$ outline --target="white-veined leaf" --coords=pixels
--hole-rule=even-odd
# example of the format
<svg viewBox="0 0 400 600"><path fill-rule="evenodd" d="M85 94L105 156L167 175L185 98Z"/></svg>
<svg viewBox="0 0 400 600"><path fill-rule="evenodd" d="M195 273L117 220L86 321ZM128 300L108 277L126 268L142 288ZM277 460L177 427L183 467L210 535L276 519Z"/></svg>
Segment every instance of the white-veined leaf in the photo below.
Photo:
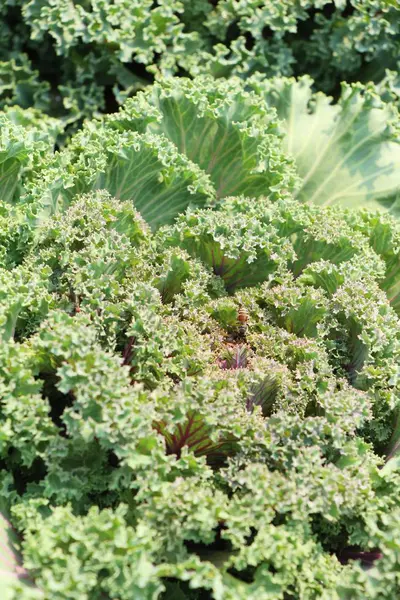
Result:
<svg viewBox="0 0 400 600"><path fill-rule="evenodd" d="M343 84L341 99L334 105L331 98L321 93L313 94L311 87L314 82L307 76L297 80L290 78L276 78L268 81L254 78L249 85L263 95L268 105L277 109L285 135L285 149L294 159L303 182L297 192L297 197L306 202L314 202L322 205L339 204L349 207L366 206L371 209L380 208L400 214L400 152L399 113L394 105L383 102L372 85L368 86Z"/></svg>

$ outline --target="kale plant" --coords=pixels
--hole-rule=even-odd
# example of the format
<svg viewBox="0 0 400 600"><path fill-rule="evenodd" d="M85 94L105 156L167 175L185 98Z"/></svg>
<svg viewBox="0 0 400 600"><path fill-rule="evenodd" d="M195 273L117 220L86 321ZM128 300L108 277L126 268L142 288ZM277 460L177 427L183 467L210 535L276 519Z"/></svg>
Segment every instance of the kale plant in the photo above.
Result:
<svg viewBox="0 0 400 600"><path fill-rule="evenodd" d="M297 76L308 74L316 80L318 89L337 95L341 81L380 82L388 69L397 70L400 45L400 16L398 0L94 0L4 0L0 5L0 107L18 105L24 108L33 107L63 118L65 124L70 125L103 112L114 111L117 105L161 75L211 75L217 78L235 76L245 79L257 72L267 76Z"/></svg>
<svg viewBox="0 0 400 600"><path fill-rule="evenodd" d="M312 94L310 79L306 77L299 80L280 78L269 80L255 76L244 83L238 78L218 81L203 76L193 81L185 78L163 80L127 101L121 111L86 124L60 153L45 155L25 187L23 200L33 206L39 219L63 209L75 194L105 188L114 196L123 200L131 199L153 229L172 220L190 206L216 206L222 197L242 194L253 197L290 190L301 201L325 205L340 204L347 207L364 207L399 213L400 175L400 119L396 105L382 100L375 86L343 85L343 93L337 105L322 93Z"/></svg>
<svg viewBox="0 0 400 600"><path fill-rule="evenodd" d="M1 539L8 552L0 555L0 580L8 600L318 600L396 599L400 588L399 496L400 392L400 227L396 211L399 188L398 114L394 102L374 86L347 85L335 106L321 93L313 94L310 79L256 77L216 81L207 76L162 80L127 101L120 112L88 122L61 150L53 151L61 123L32 109L9 108L1 117L0 292L0 483L2 506Z"/></svg>

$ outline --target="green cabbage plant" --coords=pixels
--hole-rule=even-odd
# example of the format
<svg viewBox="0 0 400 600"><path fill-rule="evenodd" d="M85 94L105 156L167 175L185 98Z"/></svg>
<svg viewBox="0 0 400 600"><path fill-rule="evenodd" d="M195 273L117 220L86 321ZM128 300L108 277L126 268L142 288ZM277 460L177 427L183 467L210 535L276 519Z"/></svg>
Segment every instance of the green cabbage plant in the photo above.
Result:
<svg viewBox="0 0 400 600"><path fill-rule="evenodd" d="M34 110L9 109L1 116L0 189L0 456L1 523L0 570L7 600L380 600L397 597L400 587L400 537L398 500L400 489L400 226L395 213L400 182L398 164L398 115L394 104L373 86L344 86L341 101L334 106L324 94L312 94L310 78L267 80L257 77L217 81L207 77L161 81L126 102L120 112L89 122L60 150L53 151L61 123Z"/></svg>
<svg viewBox="0 0 400 600"><path fill-rule="evenodd" d="M334 105L323 93L313 94L309 77L294 79L279 78L270 80L256 76L243 83L239 78L217 81L207 77L199 77L193 81L185 78L163 80L126 102L122 109L99 120L89 122L71 140L62 151L55 154L47 153L25 186L23 200L31 206L39 220L68 206L75 194L105 188L115 197L132 201L153 229L171 221L190 206L214 207L225 196L244 194L253 197L290 190L298 200L324 205L376 208L398 215L400 195L400 117L395 104L383 101L374 85L344 85L340 101Z"/></svg>
<svg viewBox="0 0 400 600"><path fill-rule="evenodd" d="M0 270L2 283L0 372L2 391L0 419L1 489L11 508L12 522L20 533L23 564L36 588L13 580L8 598L97 599L190 599L377 598L396 597L400 564L397 507L400 488L400 471L397 457L400 342L400 321L392 301L399 224L392 217L371 212L303 204L282 191L256 197L234 196L221 199L213 209L192 207L154 232L130 201L113 198L105 189L75 196L65 211L40 222L20 263ZM239 327L238 310L248 315L245 327Z"/></svg>

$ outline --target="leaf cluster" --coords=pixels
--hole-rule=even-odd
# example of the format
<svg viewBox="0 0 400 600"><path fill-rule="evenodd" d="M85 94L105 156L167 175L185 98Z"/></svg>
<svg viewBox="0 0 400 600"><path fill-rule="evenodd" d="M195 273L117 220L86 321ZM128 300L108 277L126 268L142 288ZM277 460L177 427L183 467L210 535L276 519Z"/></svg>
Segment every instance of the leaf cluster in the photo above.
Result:
<svg viewBox="0 0 400 600"><path fill-rule="evenodd" d="M159 76L208 74L218 78L234 76L246 78L257 72L270 77L310 74L318 83L318 89L337 95L341 81L382 81L386 69L397 70L399 51L399 8L397 0L222 0L212 2L205 0L115 0L87 0L77 3L70 0L6 0L1 4L0 84L0 107L18 105L24 108L35 107L63 119L68 126L84 119L115 110L116 105L147 85Z"/></svg>
<svg viewBox="0 0 400 600"><path fill-rule="evenodd" d="M391 298L390 262L399 223L388 215L303 204L277 189L259 197L233 196L219 200L213 209L191 208L154 232L130 201L113 198L105 189L74 195L64 212L39 221L18 264L2 266L0 379L1 383L0 431L1 489L12 510L13 524L23 533L22 558L36 587L26 586L20 578L8 586L10 599L57 598L165 598L247 598L381 598L397 589L396 526L388 519L397 503L400 486L397 458L385 462L385 455L396 445L399 389L400 322ZM370 571L363 570L363 556L379 547L379 559ZM247 330L239 334L238 308L248 313Z"/></svg>

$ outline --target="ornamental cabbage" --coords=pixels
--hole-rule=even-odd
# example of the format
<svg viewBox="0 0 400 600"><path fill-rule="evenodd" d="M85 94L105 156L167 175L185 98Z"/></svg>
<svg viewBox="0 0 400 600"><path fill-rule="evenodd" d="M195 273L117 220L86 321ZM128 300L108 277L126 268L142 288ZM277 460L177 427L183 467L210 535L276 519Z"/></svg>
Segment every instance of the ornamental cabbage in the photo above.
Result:
<svg viewBox="0 0 400 600"><path fill-rule="evenodd" d="M91 121L54 151L64 124L33 109L9 108L1 117L2 167L0 217L0 485L2 505L0 572L7 600L133 600L318 600L380 600L397 596L399 588L400 394L400 228L396 208L399 189L398 114L394 102L375 86L344 85L341 100L335 105L322 93L313 94L310 79L256 77L215 81L208 76L161 80L127 101L121 111ZM322 149L316 161L313 143Z"/></svg>
<svg viewBox="0 0 400 600"><path fill-rule="evenodd" d="M31 580L10 580L8 599L58 598L186 599L383 598L397 591L397 520L388 518L398 501L400 475L397 457L400 342L400 323L390 284L390 242L400 235L397 221L385 214L300 203L286 191L273 189L267 195L220 198L213 209L193 206L155 230L130 200L116 199L103 189L71 197L65 211L39 221L18 265L1 267L3 286L1 330L4 342L0 350L2 496L8 499L14 525L23 535L20 551ZM239 333L237 315L240 308L249 315L245 332ZM388 245L377 245L373 232L386 230Z"/></svg>
<svg viewBox="0 0 400 600"><path fill-rule="evenodd" d="M244 194L252 198L291 190L299 200L325 205L339 204L349 207L366 206L399 214L400 182L400 118L396 106L383 101L374 86L344 85L341 101L334 105L323 93L312 95L310 78L266 80L257 76L244 83L238 78L217 81L205 76L193 81L185 78L163 80L128 100L120 111L87 123L61 152L45 157L26 186L25 202L29 202L38 220L65 208L76 194L105 188L114 196L123 200L131 199L153 229L171 221L190 206L211 207L227 196Z"/></svg>

